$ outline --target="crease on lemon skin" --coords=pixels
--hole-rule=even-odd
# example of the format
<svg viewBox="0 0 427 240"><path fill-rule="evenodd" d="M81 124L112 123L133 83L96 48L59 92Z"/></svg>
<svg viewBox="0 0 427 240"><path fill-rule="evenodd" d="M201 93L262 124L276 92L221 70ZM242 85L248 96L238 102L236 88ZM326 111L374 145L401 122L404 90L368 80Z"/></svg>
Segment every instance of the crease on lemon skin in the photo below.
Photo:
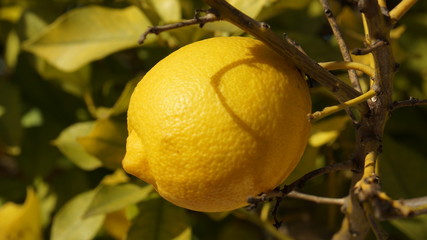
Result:
<svg viewBox="0 0 427 240"><path fill-rule="evenodd" d="M156 187L155 179L152 177L150 167L144 151L144 147L139 136L136 131L129 127L129 135L127 139L126 148L126 153L124 158L122 162L123 169L127 172L139 178L148 183L152 184Z"/></svg>

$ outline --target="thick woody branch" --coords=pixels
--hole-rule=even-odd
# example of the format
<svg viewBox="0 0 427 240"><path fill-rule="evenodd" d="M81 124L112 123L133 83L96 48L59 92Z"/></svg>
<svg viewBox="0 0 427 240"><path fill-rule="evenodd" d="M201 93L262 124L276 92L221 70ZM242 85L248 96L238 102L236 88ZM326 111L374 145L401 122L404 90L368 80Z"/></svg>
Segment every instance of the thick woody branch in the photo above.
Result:
<svg viewBox="0 0 427 240"><path fill-rule="evenodd" d="M295 66L330 90L337 98L341 103L347 100L358 96L360 93L321 67L317 63L300 51L287 41L284 41L271 30L268 24L254 20L229 4L223 0L203 0L209 5L214 9L215 9L221 18L237 26L261 40L282 56L295 64ZM362 104L361 107L365 106L366 111L366 105Z"/></svg>

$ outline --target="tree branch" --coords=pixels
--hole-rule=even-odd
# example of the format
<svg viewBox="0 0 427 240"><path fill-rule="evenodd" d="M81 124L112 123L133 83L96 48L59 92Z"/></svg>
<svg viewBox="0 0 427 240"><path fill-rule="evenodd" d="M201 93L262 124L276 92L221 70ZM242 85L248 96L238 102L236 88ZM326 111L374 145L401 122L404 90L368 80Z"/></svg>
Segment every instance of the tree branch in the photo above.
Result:
<svg viewBox="0 0 427 240"><path fill-rule="evenodd" d="M274 33L271 30L268 24L254 20L229 4L223 0L203 0L209 5L216 10L221 18L237 26L261 40L279 54L295 64L295 66L333 92L337 99L342 102L360 95L360 93L321 67L314 61L289 43L288 41L284 41ZM366 105L363 104L358 106L367 110Z"/></svg>
<svg viewBox="0 0 427 240"><path fill-rule="evenodd" d="M281 190L277 189L267 193L263 193L256 197L252 197L248 198L248 202L252 204L256 204L262 202L268 201L274 198L282 198L286 196L291 192L301 189L308 181L316 177L332 172L342 170L350 170L353 166L351 161L346 161L344 162L340 162L329 165L312 171L304 175L290 184L284 186Z"/></svg>
<svg viewBox="0 0 427 240"><path fill-rule="evenodd" d="M330 25L337 42L344 61L351 62L352 60L351 56L348 49L338 25L334 16L331 10L328 0L320 0L321 3L323 7L325 15ZM349 78L353 88L360 92L362 92L361 86L356 73L354 70L349 69L348 72Z"/></svg>
<svg viewBox="0 0 427 240"><path fill-rule="evenodd" d="M314 202L320 204L324 204L343 205L344 203L344 198L332 198L316 196L299 192L295 191L291 191L287 196L288 197L305 200L308 201Z"/></svg>
<svg viewBox="0 0 427 240"><path fill-rule="evenodd" d="M421 100L413 97L411 97L407 100L399 101L394 101L390 107L390 110L391 112L403 107L412 107L416 106L427 105L427 99L425 99Z"/></svg>
<svg viewBox="0 0 427 240"><path fill-rule="evenodd" d="M198 24L201 28L205 24L211 22L219 21L221 20L217 15L213 9L209 9L204 11L200 10L196 11L195 17L193 19L185 20L181 22L164 25L160 26L156 26L150 27L143 33L138 41L139 44L143 44L143 43L149 34L156 34L156 35L162 32L187 26L194 25ZM206 15L204 16L199 16L200 13L206 13Z"/></svg>

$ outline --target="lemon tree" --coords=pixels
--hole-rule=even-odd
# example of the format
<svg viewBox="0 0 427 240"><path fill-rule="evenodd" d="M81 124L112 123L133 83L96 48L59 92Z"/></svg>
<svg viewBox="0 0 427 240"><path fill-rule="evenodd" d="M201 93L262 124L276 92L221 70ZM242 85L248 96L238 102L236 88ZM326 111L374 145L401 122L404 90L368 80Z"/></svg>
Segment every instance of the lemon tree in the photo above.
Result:
<svg viewBox="0 0 427 240"><path fill-rule="evenodd" d="M386 231L391 239L427 239L427 218L425 212L427 188L421 187L427 180L426 143L427 56L426 17L427 1L247 0L78 0L19 0L0 0L0 239L66 239L193 240L218 239L222 240L353 239L384 239ZM146 29L151 29L143 44L137 44ZM342 49L361 55L342 56ZM338 27L330 28L334 18ZM305 116L310 113L310 125Z"/></svg>

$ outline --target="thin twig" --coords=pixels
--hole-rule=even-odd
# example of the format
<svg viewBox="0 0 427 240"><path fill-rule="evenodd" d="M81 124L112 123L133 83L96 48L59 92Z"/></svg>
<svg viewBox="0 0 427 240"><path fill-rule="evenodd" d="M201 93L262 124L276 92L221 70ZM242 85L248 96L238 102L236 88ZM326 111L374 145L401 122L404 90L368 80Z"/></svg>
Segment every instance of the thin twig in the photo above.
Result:
<svg viewBox="0 0 427 240"><path fill-rule="evenodd" d="M343 205L344 203L344 198L335 198L323 197L307 194L295 191L291 191L287 196L288 197L300 199L309 201L314 202L320 204L324 204Z"/></svg>
<svg viewBox="0 0 427 240"><path fill-rule="evenodd" d="M391 112L396 110L397 109L404 107L412 107L416 106L427 105L427 99L425 99L421 100L413 97L410 97L408 100L398 101L393 102L390 108L390 110Z"/></svg>
<svg viewBox="0 0 427 240"><path fill-rule="evenodd" d="M388 42L386 41L380 40L375 42L371 45L370 45L365 48L357 48L352 51L352 54L357 55L365 55L372 52L373 51L378 48L382 46L384 46L388 45Z"/></svg>
<svg viewBox="0 0 427 240"><path fill-rule="evenodd" d="M336 39L341 53L343 57L343 60L346 61L351 62L352 60L351 56L342 34L340 30L336 20L331 10L328 0L320 0L320 1L323 6L324 12L333 32L334 35ZM361 86L356 73L354 70L349 69L348 72L349 78L352 85L357 91L362 92Z"/></svg>
<svg viewBox="0 0 427 240"><path fill-rule="evenodd" d="M269 201L271 199L279 197L284 197L291 192L300 189L310 180L316 177L332 172L342 170L351 170L353 166L351 161L347 161L343 162L340 162L325 166L321 168L312 171L304 175L290 184L284 186L282 190L275 189L275 190L265 193L261 194L256 197L250 197L248 200L249 203L254 204L261 202Z"/></svg>
<svg viewBox="0 0 427 240"><path fill-rule="evenodd" d="M138 41L139 44L143 44L143 43L149 34L156 34L156 35L162 32L187 26L194 25L198 24L201 28L205 24L211 22L220 21L221 19L212 11L214 10L208 10L204 11L200 11L196 12L196 16L193 19L185 20L181 22L174 23L160 26L156 26L150 27L143 33ZM199 16L197 15L201 12L205 12L208 13L204 16Z"/></svg>

